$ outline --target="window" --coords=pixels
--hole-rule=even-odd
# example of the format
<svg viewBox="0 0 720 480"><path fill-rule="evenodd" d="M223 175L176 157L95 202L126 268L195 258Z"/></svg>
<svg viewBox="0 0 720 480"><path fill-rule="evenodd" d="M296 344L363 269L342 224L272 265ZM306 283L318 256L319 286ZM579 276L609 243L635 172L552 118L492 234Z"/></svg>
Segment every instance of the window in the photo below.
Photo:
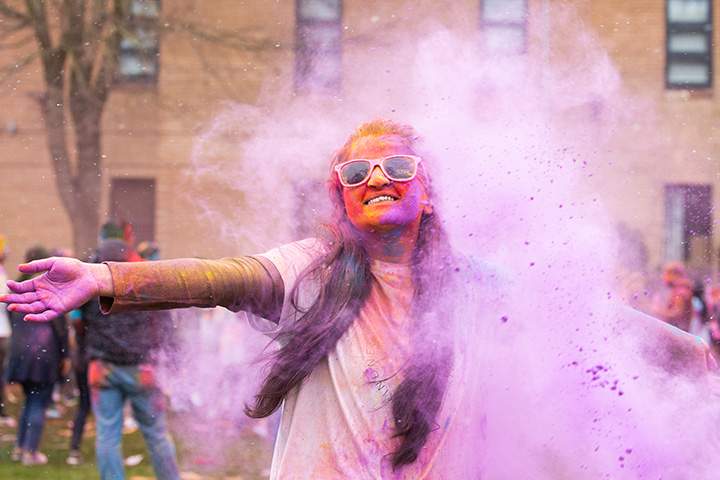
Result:
<svg viewBox="0 0 720 480"><path fill-rule="evenodd" d="M526 38L527 0L481 0L480 20L482 39L485 48L489 53L500 54L521 54L526 52Z"/></svg>
<svg viewBox="0 0 720 480"><path fill-rule="evenodd" d="M159 70L159 49L158 24L160 5L158 0L130 0L128 20L120 42L120 48L118 60L118 75L116 79L119 83L132 82L143 82L156 83Z"/></svg>
<svg viewBox="0 0 720 480"><path fill-rule="evenodd" d="M342 0L297 0L296 9L296 49L294 82L296 91L303 93L338 93L341 87L342 59Z"/></svg>
<svg viewBox="0 0 720 480"><path fill-rule="evenodd" d="M710 88L712 83L712 7L711 0L667 0L666 53L666 88Z"/></svg>
<svg viewBox="0 0 720 480"><path fill-rule="evenodd" d="M136 243L155 240L155 179L127 178L115 178L111 180L110 195L110 217L126 219L132 225Z"/></svg>
<svg viewBox="0 0 720 480"><path fill-rule="evenodd" d="M693 267L707 267L710 263L711 256L712 212L712 187L708 185L691 185L671 184L665 186L665 261L682 261Z"/></svg>

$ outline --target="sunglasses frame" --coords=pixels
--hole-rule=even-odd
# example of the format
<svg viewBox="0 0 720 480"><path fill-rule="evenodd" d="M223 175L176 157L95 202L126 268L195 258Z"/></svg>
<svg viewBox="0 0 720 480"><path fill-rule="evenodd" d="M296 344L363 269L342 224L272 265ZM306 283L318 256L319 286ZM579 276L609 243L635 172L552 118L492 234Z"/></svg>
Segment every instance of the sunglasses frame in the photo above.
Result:
<svg viewBox="0 0 720 480"><path fill-rule="evenodd" d="M342 186L349 188L360 186L366 183L370 178L376 166L379 166L385 177L394 182L408 182L412 180L416 177L420 167L421 161L421 157L413 155L399 154L377 159L366 159L360 158L349 160L335 166L334 169L337 175L338 179ZM400 157L409 158L413 160L415 166L415 170L412 176L407 179L399 180L394 178L388 174L384 167L384 162L390 159ZM354 184L348 184L344 182L340 171L344 166L355 162L368 162L370 167L366 176L361 182Z"/></svg>

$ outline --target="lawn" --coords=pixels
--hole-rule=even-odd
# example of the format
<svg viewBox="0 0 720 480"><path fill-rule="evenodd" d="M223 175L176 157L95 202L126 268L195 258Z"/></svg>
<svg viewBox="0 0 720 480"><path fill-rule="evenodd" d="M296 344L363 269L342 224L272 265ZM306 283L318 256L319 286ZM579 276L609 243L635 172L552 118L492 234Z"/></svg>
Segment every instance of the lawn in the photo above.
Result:
<svg viewBox="0 0 720 480"><path fill-rule="evenodd" d="M182 478L186 480L262 480L266 478L271 457L272 443L270 438L254 432L260 424L248 420L241 423L220 419L208 419L200 412L187 410L182 412L170 411L169 420L172 433L176 445ZM11 462L10 457L15 437L15 428L0 425L0 478L5 479L35 479L82 480L99 478L94 463L94 447L95 433L93 416L89 415L81 450L86 462L78 466L70 466L66 464L75 405L72 401L66 406L60 401L58 405L62 415L58 418L48 418L39 450L49 456L49 464L41 466L26 466ZM135 455L143 455L139 465L126 467L127 480L141 480L154 478L154 474L141 433L137 430L125 434L123 440L123 453L126 458ZM5 388L8 393L8 412L16 418L23 398L21 389L16 385L10 385Z"/></svg>

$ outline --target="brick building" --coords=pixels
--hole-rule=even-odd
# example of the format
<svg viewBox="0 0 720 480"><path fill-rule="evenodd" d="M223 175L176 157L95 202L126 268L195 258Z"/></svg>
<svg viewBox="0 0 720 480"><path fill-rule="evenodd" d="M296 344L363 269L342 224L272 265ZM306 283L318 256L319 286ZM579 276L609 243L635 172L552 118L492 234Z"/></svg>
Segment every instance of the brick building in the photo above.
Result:
<svg viewBox="0 0 720 480"><path fill-rule="evenodd" d="M104 218L121 214L135 224L139 240L156 239L165 258L185 256L215 257L256 251L268 242L248 232L268 224L286 231L288 238L303 228L297 221L311 211L318 170L282 172L282 162L271 165L261 155L275 149L282 155L325 156L342 141L361 114L389 114L384 105L398 104L399 115L413 97L403 97L405 83L412 84L425 47L443 43L443 35L427 36L441 28L460 40L448 40L448 56L485 55L498 65L505 57L522 66L522 74L506 79L532 78L539 87L539 103L564 99L563 108L548 108L557 123L568 128L583 124L593 162L604 165L586 183L601 192L603 202L625 240L621 248L628 256L628 268L653 272L664 260L684 259L694 270L717 274L718 250L713 211L720 182L714 64L717 14L710 0L652 2L519 0L399 2L335 0L217 1L165 0L161 4L158 40L127 41L120 71L125 81L112 93L103 121L103 192L100 209ZM36 97L41 88L40 65L33 65L0 85L4 107L0 113L1 200L0 231L8 236L12 250L9 271L22 260L22 251L36 243L57 247L72 246L71 231L55 185ZM327 131L327 145L288 125L277 126L285 141L299 146L283 148L253 141L256 136L265 137L276 113L283 117L307 118L306 128ZM205 28L235 32L247 47L235 49L233 37L217 42L202 41L199 34L174 26L200 19ZM344 109L358 112L322 124L318 114ZM264 164L274 173L271 187L258 188ZM132 0L146 16L155 16L152 0ZM230 110L239 115L223 125L216 121ZM293 213L281 226L272 212L275 204L284 218ZM14 60L13 51L1 50L2 64ZM573 104L573 87L585 93ZM583 69L592 65L587 80L579 80ZM617 82L612 95L603 93L611 82ZM441 84L461 80L450 75ZM607 80L597 75L609 71ZM223 105L234 101L234 110Z"/></svg>

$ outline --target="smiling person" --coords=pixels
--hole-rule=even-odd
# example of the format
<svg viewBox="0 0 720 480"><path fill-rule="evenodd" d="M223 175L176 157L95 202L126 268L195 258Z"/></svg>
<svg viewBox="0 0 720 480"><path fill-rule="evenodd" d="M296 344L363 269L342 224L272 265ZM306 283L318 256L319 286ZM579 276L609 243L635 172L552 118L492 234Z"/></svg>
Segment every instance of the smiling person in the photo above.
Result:
<svg viewBox="0 0 720 480"><path fill-rule="evenodd" d="M252 403L244 408L250 417L267 417L282 406L283 411L270 478L375 478L475 478L477 472L471 464L478 446L467 445L464 427L477 431L478 425L467 425L468 411L459 412L464 396L467 363L462 342L475 321L455 322L455 317L476 318L457 304L469 282L491 296L495 282L488 266L453 253L434 207L427 162L416 150L417 137L410 126L386 120L374 120L360 126L335 156L331 166L330 198L335 209L322 238L309 238L257 255L216 260L182 259L151 262L88 264L65 258L55 258L19 266L25 273L45 273L24 283L8 283L14 293L1 298L12 311L25 313L28 321L47 321L79 306L96 295L105 314L136 310L218 306L250 312L251 323L281 346L269 359L268 373Z"/></svg>

